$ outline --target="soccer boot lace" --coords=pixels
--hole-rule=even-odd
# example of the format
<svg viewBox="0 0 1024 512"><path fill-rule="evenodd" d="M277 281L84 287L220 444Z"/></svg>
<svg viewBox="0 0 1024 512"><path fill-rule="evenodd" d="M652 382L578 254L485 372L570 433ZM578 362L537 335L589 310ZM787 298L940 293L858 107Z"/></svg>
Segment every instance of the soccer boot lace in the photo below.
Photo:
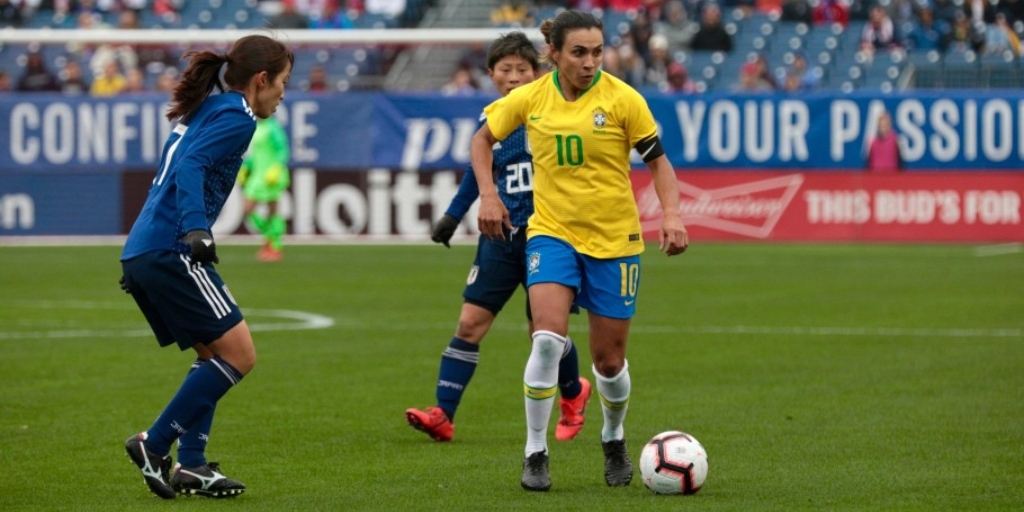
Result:
<svg viewBox="0 0 1024 512"><path fill-rule="evenodd" d="M581 391L577 397L571 399L559 398L559 405L561 414L556 426L555 436L558 441L566 441L571 440L577 436L584 426L585 412L590 395L592 391L591 385L586 378L580 376L579 380L581 387Z"/></svg>
<svg viewBox="0 0 1024 512"><path fill-rule="evenodd" d="M408 424L414 428L429 435L433 440L441 442L446 442L452 439L454 431L454 426L448 418L446 414L441 408L434 406L422 410L413 408L407 409L405 413Z"/></svg>
<svg viewBox="0 0 1024 512"><path fill-rule="evenodd" d="M543 492L548 491L551 487L551 481L549 475L549 458L546 451L542 451L533 453L524 458L521 481L521 485L525 490Z"/></svg>
<svg viewBox="0 0 1024 512"><path fill-rule="evenodd" d="M625 440L615 440L606 442L602 442L602 446L605 458L605 479L608 486L626 486L630 484L633 473L633 468L627 450Z"/></svg>
<svg viewBox="0 0 1024 512"><path fill-rule="evenodd" d="M129 457L141 472L145 482L152 493L163 499L174 499L176 494L169 483L170 471L172 463L170 456L159 457L148 450L145 445L147 434L143 432L128 438L125 444L125 448Z"/></svg>
<svg viewBox="0 0 1024 512"><path fill-rule="evenodd" d="M228 478L221 473L218 463L212 462L205 465L191 468L184 468L180 464L175 465L171 479L171 484L175 492L185 495L195 495L213 498L230 498L242 494L246 489L245 485L238 481Z"/></svg>

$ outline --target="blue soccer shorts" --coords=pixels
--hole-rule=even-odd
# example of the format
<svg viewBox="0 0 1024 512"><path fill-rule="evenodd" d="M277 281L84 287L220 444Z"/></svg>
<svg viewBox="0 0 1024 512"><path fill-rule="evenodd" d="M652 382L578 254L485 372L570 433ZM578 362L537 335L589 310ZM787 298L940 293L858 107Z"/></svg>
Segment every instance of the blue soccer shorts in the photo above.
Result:
<svg viewBox="0 0 1024 512"><path fill-rule="evenodd" d="M530 238L527 243L527 287L541 283L559 283L576 291L576 304L592 313L609 318L628 319L634 317L640 277L640 255L616 258L600 259L579 253L567 242L548 236L541 235Z"/></svg>
<svg viewBox="0 0 1024 512"><path fill-rule="evenodd" d="M477 248L476 257L469 273L463 295L465 301L488 310L496 316L512 296L519 286L525 286L525 249L526 245L525 226L509 234L507 240L489 240L481 235ZM527 317L531 318L528 299L527 298L526 311Z"/></svg>
<svg viewBox="0 0 1024 512"><path fill-rule="evenodd" d="M199 343L208 344L221 338L225 333L243 320L240 309L213 265L194 263L189 256L169 251L158 251L143 254L122 263L125 280L129 291L150 325L160 345L166 346L176 342L181 350L186 350Z"/></svg>

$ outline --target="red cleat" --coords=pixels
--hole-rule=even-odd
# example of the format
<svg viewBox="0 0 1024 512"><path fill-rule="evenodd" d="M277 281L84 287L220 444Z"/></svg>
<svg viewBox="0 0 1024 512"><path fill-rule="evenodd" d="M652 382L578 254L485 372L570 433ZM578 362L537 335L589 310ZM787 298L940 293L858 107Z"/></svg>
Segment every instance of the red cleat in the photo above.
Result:
<svg viewBox="0 0 1024 512"><path fill-rule="evenodd" d="M413 408L407 409L405 414L408 424L416 429L429 435L433 440L441 442L446 442L452 439L454 431L454 426L448 418L445 412L438 407L429 407L423 410Z"/></svg>
<svg viewBox="0 0 1024 512"><path fill-rule="evenodd" d="M583 428L585 419L585 412L589 398L592 392L591 385L586 378L580 376L581 391L578 396L572 399L559 398L559 405L561 414L556 426L556 431L555 436L558 441L566 441L574 439Z"/></svg>

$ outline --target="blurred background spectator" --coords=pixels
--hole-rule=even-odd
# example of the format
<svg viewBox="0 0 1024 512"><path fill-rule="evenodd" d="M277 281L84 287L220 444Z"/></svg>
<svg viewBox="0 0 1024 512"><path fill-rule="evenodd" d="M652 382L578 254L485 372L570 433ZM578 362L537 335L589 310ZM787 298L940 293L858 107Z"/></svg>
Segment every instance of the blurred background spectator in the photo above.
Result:
<svg viewBox="0 0 1024 512"><path fill-rule="evenodd" d="M0 92L11 92L11 82L9 74L5 70L0 70Z"/></svg>
<svg viewBox="0 0 1024 512"><path fill-rule="evenodd" d="M709 3L704 6L699 28L692 41L691 45L693 50L698 51L718 51L731 52L733 48L732 36L727 32L722 24L721 15L721 11L717 4Z"/></svg>
<svg viewBox="0 0 1024 512"><path fill-rule="evenodd" d="M24 20L22 14L20 5L12 2L12 0L0 0L0 28L11 27L22 27ZM21 0L13 0L15 3Z"/></svg>
<svg viewBox="0 0 1024 512"><path fill-rule="evenodd" d="M47 68L42 54L34 51L27 54L26 64L23 73L18 82L16 90L20 92L60 92L60 83L57 77Z"/></svg>
<svg viewBox="0 0 1024 512"><path fill-rule="evenodd" d="M268 21L268 26L272 28L283 29L303 29L309 27L310 21L308 16L298 11L294 0L283 0L281 3L281 10Z"/></svg>
<svg viewBox="0 0 1024 512"><path fill-rule="evenodd" d="M893 128L889 112L883 112L878 118L876 131L870 140L866 162L868 171L874 173L887 174L899 172L902 167L902 160L900 154L898 135Z"/></svg>
<svg viewBox="0 0 1024 512"><path fill-rule="evenodd" d="M122 92L126 84L125 76L121 73L119 65L116 60L108 60L105 65L103 73L98 76L94 79L90 88L90 95L98 97L106 97L115 96Z"/></svg>
<svg viewBox="0 0 1024 512"><path fill-rule="evenodd" d="M476 84L469 70L465 68L459 67L454 72L450 81L441 88L440 92L446 96L470 96L476 94L477 90Z"/></svg>
<svg viewBox="0 0 1024 512"><path fill-rule="evenodd" d="M695 82L690 79L688 72L685 66L677 62L672 62L668 68L668 76L666 86L662 91L670 93L679 93L690 94L698 92Z"/></svg>
<svg viewBox="0 0 1024 512"><path fill-rule="evenodd" d="M654 33L663 36L668 44L668 52L672 54L689 49L693 38L700 28L699 24L690 20L682 2L678 0L671 0L664 5L662 18L653 25Z"/></svg>
<svg viewBox="0 0 1024 512"><path fill-rule="evenodd" d="M532 7L527 0L506 0L498 5L491 13L491 23L496 26L503 27L525 27L534 25L533 12Z"/></svg>
<svg viewBox="0 0 1024 512"><path fill-rule="evenodd" d="M61 90L64 94L71 95L81 95L89 92L90 88L90 84L83 75L79 62L72 58L66 60L64 68L60 71L61 86Z"/></svg>

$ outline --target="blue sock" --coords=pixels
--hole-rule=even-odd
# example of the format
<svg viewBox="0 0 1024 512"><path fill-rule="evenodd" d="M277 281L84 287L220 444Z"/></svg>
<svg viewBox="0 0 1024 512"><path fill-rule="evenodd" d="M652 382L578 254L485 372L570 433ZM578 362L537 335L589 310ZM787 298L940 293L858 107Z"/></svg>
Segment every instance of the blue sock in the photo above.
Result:
<svg viewBox="0 0 1024 512"><path fill-rule="evenodd" d="M159 456L166 456L170 451L171 444L189 429L197 424L200 418L213 410L218 400L225 395L230 388L242 379L242 374L231 365L218 356L198 367L188 375L176 394L147 433L146 448Z"/></svg>
<svg viewBox="0 0 1024 512"><path fill-rule="evenodd" d="M216 404L214 404L214 408L204 415L186 432L178 440L178 461L183 467L192 468L207 465L205 450L212 425ZM189 375L204 364L206 360L197 358L189 370Z"/></svg>
<svg viewBox="0 0 1024 512"><path fill-rule="evenodd" d="M579 371L578 354L575 346L570 338L566 337L567 342L562 357L559 362L558 385L562 399L568 399L576 398L582 390L579 380L580 375Z"/></svg>
<svg viewBox="0 0 1024 512"><path fill-rule="evenodd" d="M454 421L455 414L465 389L468 385L475 371L479 358L479 345L470 343L453 336L449 346L443 351L436 391L437 404L447 415L450 421Z"/></svg>

